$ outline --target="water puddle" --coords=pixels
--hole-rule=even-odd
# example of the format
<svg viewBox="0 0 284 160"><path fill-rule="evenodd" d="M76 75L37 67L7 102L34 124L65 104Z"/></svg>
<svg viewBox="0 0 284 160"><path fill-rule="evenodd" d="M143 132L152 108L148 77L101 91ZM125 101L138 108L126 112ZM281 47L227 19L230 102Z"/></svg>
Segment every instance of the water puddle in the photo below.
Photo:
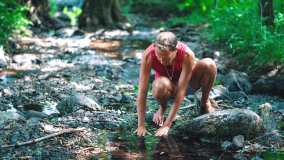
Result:
<svg viewBox="0 0 284 160"><path fill-rule="evenodd" d="M243 152L240 150L231 151L229 150L223 150L219 144L212 144L204 143L196 139L192 139L180 137L171 136L163 137L158 137L151 135L147 135L144 137L139 137L128 130L124 132L113 133L108 140L107 144L101 153L94 155L83 157L86 159L136 159L141 160L154 159L152 160L161 159L173 159L177 160L190 159L206 160L225 159L250 159L254 158L259 159L263 156L261 152ZM83 158L78 156L77 158Z"/></svg>
<svg viewBox="0 0 284 160"><path fill-rule="evenodd" d="M48 115L55 113L59 113L59 112L56 108L57 103L45 102L47 103L43 103L37 104L39 103L33 104L29 104L24 106L23 109L18 109L14 108L14 107L11 102L10 104L9 102L8 107L9 107L6 111L6 112L11 111L9 112L25 111L32 110L44 113Z"/></svg>

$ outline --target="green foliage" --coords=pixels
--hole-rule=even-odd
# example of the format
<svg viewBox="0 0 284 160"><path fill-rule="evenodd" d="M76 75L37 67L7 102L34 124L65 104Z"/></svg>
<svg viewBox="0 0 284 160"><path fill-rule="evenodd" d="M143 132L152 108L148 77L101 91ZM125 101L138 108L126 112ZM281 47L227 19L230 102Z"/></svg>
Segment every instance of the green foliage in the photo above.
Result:
<svg viewBox="0 0 284 160"><path fill-rule="evenodd" d="M284 153L282 152L264 152L263 155L264 158L262 159L267 160L279 160L283 159L284 155Z"/></svg>
<svg viewBox="0 0 284 160"><path fill-rule="evenodd" d="M71 8L74 9L72 11L68 11L66 7L63 9L63 13L70 17L71 21L71 25L74 26L76 25L76 21L79 16L82 12L82 9L75 7Z"/></svg>
<svg viewBox="0 0 284 160"><path fill-rule="evenodd" d="M52 0L48 0L50 4L51 8L51 9L49 13L49 15L53 16L58 10L58 6L60 5Z"/></svg>
<svg viewBox="0 0 284 160"><path fill-rule="evenodd" d="M30 9L25 7L16 3L18 2L15 0L2 0L0 3L0 46L4 46L7 42L11 34L19 34L15 31L21 31L26 35L31 36L31 35L27 30L27 26L33 23L27 19L24 15L24 12L28 11Z"/></svg>
<svg viewBox="0 0 284 160"><path fill-rule="evenodd" d="M255 1L249 0L241 1L234 6L230 7L217 8L217 9L211 11L211 19L210 23L212 27L214 34L213 39L217 41L220 44L225 44L224 47L225 51L231 55L235 56L239 59L244 60L245 64L262 65L272 63L279 65L283 65L284 59L284 48L283 44L284 38L284 30L282 29L284 22L283 14L275 10L276 15L275 20L275 27L265 26L261 19L263 20L266 18L260 17L258 9L258 5Z"/></svg>

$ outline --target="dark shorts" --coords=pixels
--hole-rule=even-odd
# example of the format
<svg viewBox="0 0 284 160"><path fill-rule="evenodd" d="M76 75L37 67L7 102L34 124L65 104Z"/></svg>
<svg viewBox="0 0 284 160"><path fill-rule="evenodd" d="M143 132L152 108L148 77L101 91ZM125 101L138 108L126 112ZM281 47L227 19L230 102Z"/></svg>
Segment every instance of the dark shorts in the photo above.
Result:
<svg viewBox="0 0 284 160"><path fill-rule="evenodd" d="M185 94L185 96L192 95L193 95L200 89L196 89L198 90L192 88L190 85L190 84L189 82L187 90ZM175 99L172 99L168 100L172 103L174 100ZM173 84L177 85L175 86L177 86L178 82L177 82Z"/></svg>
<svg viewBox="0 0 284 160"><path fill-rule="evenodd" d="M190 85L190 84L189 82L187 90L185 94L185 96L189 95L193 95L200 89L196 89L198 90L192 88ZM173 84L177 85L175 86L177 86L178 82L177 82Z"/></svg>

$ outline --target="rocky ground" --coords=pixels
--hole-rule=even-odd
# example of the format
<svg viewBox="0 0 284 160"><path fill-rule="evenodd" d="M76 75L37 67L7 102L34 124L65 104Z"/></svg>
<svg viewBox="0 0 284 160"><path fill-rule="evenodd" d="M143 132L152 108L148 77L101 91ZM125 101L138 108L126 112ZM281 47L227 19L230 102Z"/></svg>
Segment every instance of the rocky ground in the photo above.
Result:
<svg viewBox="0 0 284 160"><path fill-rule="evenodd" d="M71 133L59 135L28 145L6 148L1 148L0 154L3 159L17 158L28 159L61 159L65 157L71 158L100 153L104 151L113 151L119 148L110 147L107 134L125 131L133 132L137 126L137 112L136 105L141 55L143 51L151 42L158 33L164 30L168 30L173 32L196 53L196 63L200 58L208 57L213 58L218 67L218 74L215 86L210 95L218 105L220 110L241 108L251 110L257 113L260 105L266 103L271 103L279 129L283 131L284 100L276 93L281 91L281 77L283 70L278 68L270 70L261 75L250 76L244 72L236 71L229 67L230 59L220 55L211 44L205 44L200 35L194 31L194 26L185 26L181 24L167 29L153 29L141 28L130 33L120 30L108 31L102 30L92 33L86 33L75 28L62 29L57 31L56 36L51 36L47 33L43 34L35 34L34 38L16 36L11 38L15 49L20 54L8 56L8 70L1 70L2 75L17 72L17 78L3 78L0 88L0 147L38 139L66 129L85 128L81 131L75 131ZM194 96L187 96L182 105L174 124L180 123L198 116L195 110ZM148 91L146 120L148 130L154 132L157 128L152 121L152 117L159 107L151 95L151 90ZM269 95L258 92L264 81L270 77L274 77L274 83L269 83L270 87L265 88L270 92L274 89L275 93ZM272 144L263 145L259 142L260 149L271 148L277 150ZM258 148L251 145L244 145L243 150ZM228 148L228 145L224 144L224 148Z"/></svg>

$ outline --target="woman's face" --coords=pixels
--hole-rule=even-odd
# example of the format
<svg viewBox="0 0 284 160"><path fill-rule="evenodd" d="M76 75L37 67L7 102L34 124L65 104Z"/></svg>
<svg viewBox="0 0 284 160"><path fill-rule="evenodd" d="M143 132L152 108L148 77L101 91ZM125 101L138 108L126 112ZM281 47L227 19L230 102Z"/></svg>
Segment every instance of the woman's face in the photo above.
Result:
<svg viewBox="0 0 284 160"><path fill-rule="evenodd" d="M162 51L157 47L155 45L155 54L157 58L162 64L166 66L171 64L175 58L176 56L176 54L178 50L178 48L175 49L175 51L170 51L172 50L166 51Z"/></svg>

